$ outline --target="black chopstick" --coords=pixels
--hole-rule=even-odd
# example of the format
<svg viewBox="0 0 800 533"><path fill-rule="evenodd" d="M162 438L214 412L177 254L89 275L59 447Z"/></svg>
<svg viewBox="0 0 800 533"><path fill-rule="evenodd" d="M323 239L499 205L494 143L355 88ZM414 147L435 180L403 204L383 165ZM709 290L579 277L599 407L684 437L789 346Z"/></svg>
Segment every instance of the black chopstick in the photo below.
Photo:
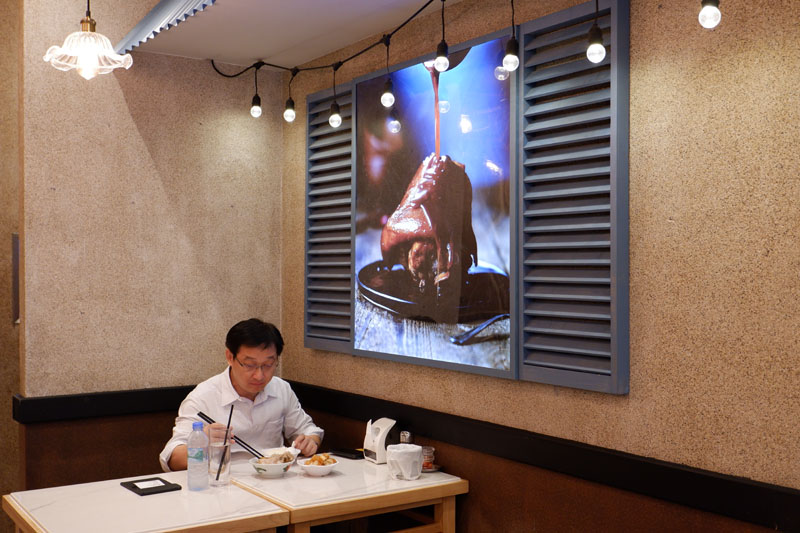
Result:
<svg viewBox="0 0 800 533"><path fill-rule="evenodd" d="M253 455L258 458L262 458L264 456L254 448L235 435L234 434L233 440L243 448L247 451ZM210 424L216 423L211 417L206 414L202 412L197 412L198 416L206 422Z"/></svg>
<svg viewBox="0 0 800 533"><path fill-rule="evenodd" d="M231 421L234 408L234 406L232 403L231 406L224 436L222 451L220 458L218 469L216 476L216 481L219 481L219 479L221 472L226 453L225 453L227 445L229 451L229 443L228 438L230 426Z"/></svg>

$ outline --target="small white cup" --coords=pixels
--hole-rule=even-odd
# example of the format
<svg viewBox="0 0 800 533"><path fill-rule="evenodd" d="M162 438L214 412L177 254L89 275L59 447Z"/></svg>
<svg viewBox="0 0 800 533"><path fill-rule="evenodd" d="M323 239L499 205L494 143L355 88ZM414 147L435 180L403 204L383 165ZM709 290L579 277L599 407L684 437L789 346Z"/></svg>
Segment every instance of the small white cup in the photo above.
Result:
<svg viewBox="0 0 800 533"><path fill-rule="evenodd" d="M414 444L397 444L387 446L387 463L392 479L411 480L417 479L421 474L422 468L422 447Z"/></svg>

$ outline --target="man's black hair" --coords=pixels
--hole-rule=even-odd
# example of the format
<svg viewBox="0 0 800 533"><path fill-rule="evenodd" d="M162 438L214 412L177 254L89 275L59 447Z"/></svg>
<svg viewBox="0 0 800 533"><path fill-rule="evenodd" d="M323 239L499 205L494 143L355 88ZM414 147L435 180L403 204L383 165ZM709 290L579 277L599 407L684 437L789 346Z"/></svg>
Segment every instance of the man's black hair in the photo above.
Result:
<svg viewBox="0 0 800 533"><path fill-rule="evenodd" d="M252 318L247 320L241 321L233 326L229 331L226 337L225 345L229 349L235 358L241 346L254 347L261 347L268 348L274 345L277 355L281 354L284 343L280 332L273 324L265 322L257 318Z"/></svg>

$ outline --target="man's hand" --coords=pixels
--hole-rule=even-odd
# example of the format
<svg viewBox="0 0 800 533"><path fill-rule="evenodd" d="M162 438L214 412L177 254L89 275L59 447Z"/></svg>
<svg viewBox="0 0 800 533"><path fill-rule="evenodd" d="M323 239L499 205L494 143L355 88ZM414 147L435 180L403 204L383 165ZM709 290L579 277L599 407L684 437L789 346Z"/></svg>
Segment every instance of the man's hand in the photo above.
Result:
<svg viewBox="0 0 800 533"><path fill-rule="evenodd" d="M294 447L300 450L301 454L305 456L310 456L315 454L321 441L319 437L315 435L298 435L294 441Z"/></svg>

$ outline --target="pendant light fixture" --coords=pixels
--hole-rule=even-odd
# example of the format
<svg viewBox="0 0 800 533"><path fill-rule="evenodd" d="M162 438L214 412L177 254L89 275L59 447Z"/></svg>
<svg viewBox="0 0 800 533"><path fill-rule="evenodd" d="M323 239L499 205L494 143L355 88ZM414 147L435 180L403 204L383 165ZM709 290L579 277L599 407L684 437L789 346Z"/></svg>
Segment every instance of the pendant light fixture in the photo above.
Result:
<svg viewBox="0 0 800 533"><path fill-rule="evenodd" d="M294 78L300 70L295 66L291 71L292 76L291 76L288 87L289 95L285 105L285 109L283 115L284 120L290 123L294 121L296 117L294 106L294 102L291 96L291 84Z"/></svg>
<svg viewBox="0 0 800 533"><path fill-rule="evenodd" d="M342 118L340 114L340 109L338 104L336 100L336 83L335 81L336 71L341 67L342 63L338 62L333 65L333 90L334 100L331 106L329 120L328 119L329 125L333 128L338 128L342 123Z"/></svg>
<svg viewBox="0 0 800 533"><path fill-rule="evenodd" d="M515 71L519 66L519 45L516 38L515 25L514 0L511 0L512 22L512 37L506 44L505 50L506 54L503 60L503 68L509 72Z"/></svg>
<svg viewBox="0 0 800 533"><path fill-rule="evenodd" d="M599 0L596 0L596 10L594 23L590 29L588 35L588 39L589 45L586 52L588 60L593 63L600 63L606 57L606 51L603 42L603 37L602 32L598 25L599 7Z"/></svg>
<svg viewBox="0 0 800 533"><path fill-rule="evenodd" d="M444 12L445 0L441 0L442 4L441 14L442 26L442 41L437 45L436 57L434 61L434 68L439 72L445 72L449 67L448 50L448 46L445 39L445 27Z"/></svg>
<svg viewBox="0 0 800 533"><path fill-rule="evenodd" d="M380 99L382 105L387 108L392 107L395 102L395 97L393 93L393 85L389 69L389 57L390 35L384 35L383 40L386 47L386 65L387 79L384 85L383 92Z"/></svg>
<svg viewBox="0 0 800 533"><path fill-rule="evenodd" d="M85 17L80 21L81 31L72 33L66 38L62 46L51 46L47 51L43 59L59 70L67 71L75 68L79 75L88 80L100 74L106 74L121 66L128 69L132 66L132 58L130 54L120 55L115 52L108 38L101 34L96 32L96 21L91 18L90 7L90 0L87 0L87 8Z"/></svg>
<svg viewBox="0 0 800 533"><path fill-rule="evenodd" d="M701 5L701 10L699 14L699 22L701 26L707 29L711 29L717 26L721 19L721 13L719 9L719 0L702 0Z"/></svg>
<svg viewBox="0 0 800 533"><path fill-rule="evenodd" d="M258 71L260 67L257 67L254 69L255 73L255 94L252 100L250 111L251 117L258 118L262 115L261 100L258 94L258 88L257 77Z"/></svg>

